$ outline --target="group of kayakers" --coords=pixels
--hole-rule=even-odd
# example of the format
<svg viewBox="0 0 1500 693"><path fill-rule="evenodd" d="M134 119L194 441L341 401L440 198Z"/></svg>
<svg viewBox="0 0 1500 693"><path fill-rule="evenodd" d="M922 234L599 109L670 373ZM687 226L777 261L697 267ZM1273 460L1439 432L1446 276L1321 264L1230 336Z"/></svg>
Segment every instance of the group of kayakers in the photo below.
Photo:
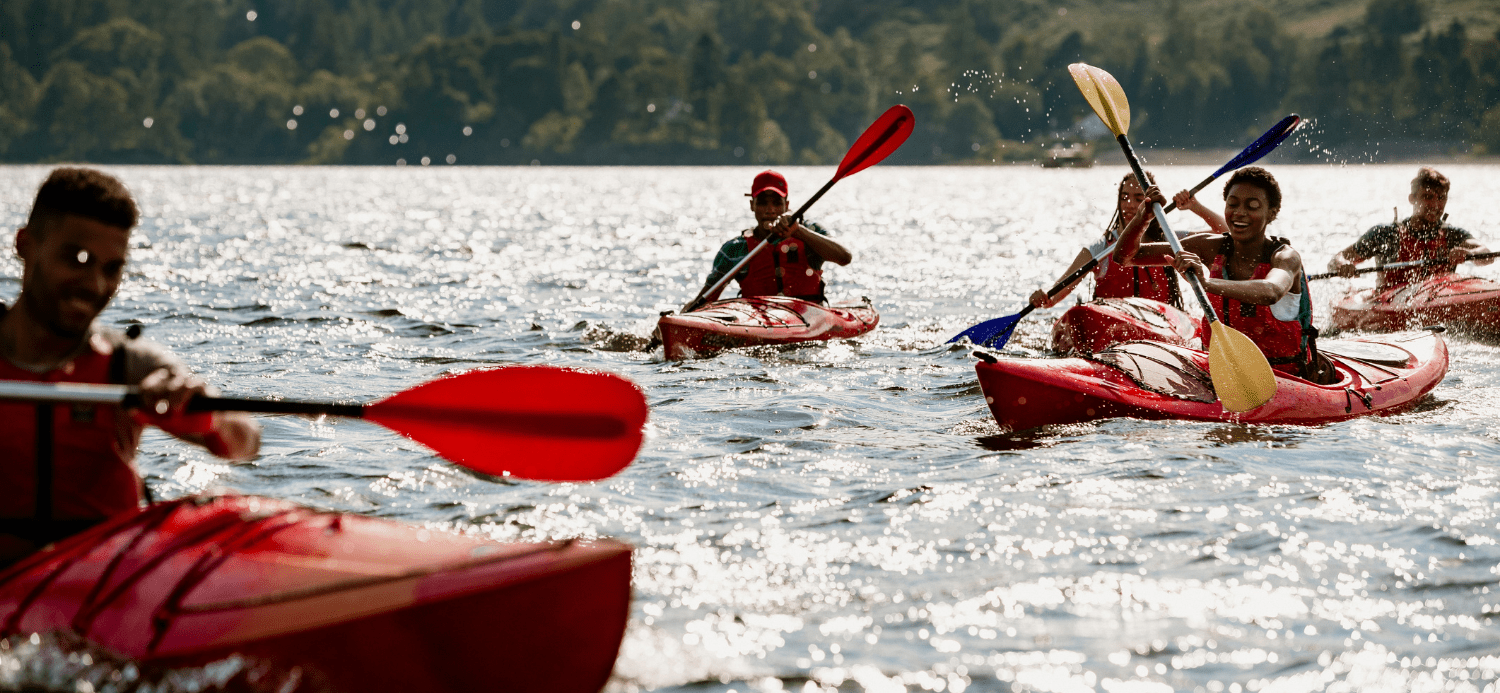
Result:
<svg viewBox="0 0 1500 693"><path fill-rule="evenodd" d="M194 396L215 392L163 346L94 324L120 284L138 208L124 184L109 175L87 168L58 168L41 185L27 221L14 238L23 269L20 295L10 307L0 305L0 380L134 385L139 387L143 409L124 413L111 405L75 405L49 428L37 417L51 407L0 401L0 522L0 566L9 563L50 542L138 506L147 494L133 462L144 425L154 425L230 460L252 458L259 450L259 426L244 413L188 413L185 404ZM1182 253L1173 253L1148 203L1167 203L1156 183L1143 190L1131 175L1119 183L1115 211L1102 238L1079 253L1068 273L1109 252L1095 271L1095 298L1145 297L1181 307L1177 274L1196 274L1225 324L1249 336L1277 369L1320 383L1334 374L1317 353L1308 283L1300 255L1286 239L1267 234L1281 209L1282 192L1274 176L1262 167L1236 170L1223 187L1224 210L1221 216L1184 191L1174 197L1177 208L1191 210L1208 224L1209 232L1179 234ZM769 169L753 177L749 198L756 225L724 244L715 258L701 299L718 299L716 284L760 244L771 244L734 273L743 296L789 296L826 304L823 264L848 265L853 255L818 226L787 215L789 190L785 177ZM1487 250L1467 232L1446 224L1447 177L1424 166L1411 183L1411 217L1372 229L1330 261L1330 270L1351 277L1357 264L1373 257L1388 262L1446 258L1447 269ZM1414 281L1445 267L1411 268L1382 273L1382 287ZM1029 300L1038 308L1056 304L1073 286L1051 296L1039 290Z"/></svg>
<svg viewBox="0 0 1500 693"><path fill-rule="evenodd" d="M1209 232L1178 233L1183 252L1175 255L1154 218L1149 200L1166 206L1167 200L1154 185L1143 192L1130 174L1120 184L1116 212L1103 237L1080 252L1065 277L1114 245L1113 254L1095 269L1095 298L1149 298L1182 307L1175 272L1196 274L1223 323L1251 337L1275 369L1318 383L1328 384L1337 375L1317 351L1310 290L1300 255L1287 239L1268 235L1268 228L1281 211L1282 192L1274 176L1264 168L1252 166L1235 171L1223 187L1224 211L1222 216L1200 203L1188 190L1174 197L1177 208L1191 210L1209 224ZM1449 263L1381 272L1380 287L1389 288L1452 270L1458 264L1488 251L1467 232L1446 224L1444 211L1450 183L1445 176L1431 167L1421 167L1411 183L1412 214L1407 219L1375 227L1331 259L1328 269L1343 276L1354 276L1357 263L1376 257L1382 264L1445 258ZM1031 304L1039 308L1054 305L1071 290L1071 286L1050 298L1044 289L1031 294ZM1493 259L1477 259L1475 264L1489 264Z"/></svg>

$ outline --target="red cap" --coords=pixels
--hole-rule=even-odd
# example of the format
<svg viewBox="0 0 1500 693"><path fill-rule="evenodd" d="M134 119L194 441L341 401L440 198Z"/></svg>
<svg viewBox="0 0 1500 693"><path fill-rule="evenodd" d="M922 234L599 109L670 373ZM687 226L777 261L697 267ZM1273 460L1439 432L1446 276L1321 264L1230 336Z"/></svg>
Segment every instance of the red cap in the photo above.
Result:
<svg viewBox="0 0 1500 693"><path fill-rule="evenodd" d="M767 170L756 175L753 181L750 196L754 197L767 190L775 192L784 198L788 197L788 186L785 178L780 174L771 170Z"/></svg>

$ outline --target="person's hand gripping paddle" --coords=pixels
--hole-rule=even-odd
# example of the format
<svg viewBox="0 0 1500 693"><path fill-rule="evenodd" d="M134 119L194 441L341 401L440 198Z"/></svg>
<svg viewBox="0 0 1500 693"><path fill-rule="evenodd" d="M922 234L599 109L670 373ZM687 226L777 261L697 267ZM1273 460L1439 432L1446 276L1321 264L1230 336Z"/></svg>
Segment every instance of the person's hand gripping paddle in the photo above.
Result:
<svg viewBox="0 0 1500 693"><path fill-rule="evenodd" d="M1301 117L1293 113L1282 120L1223 166L1190 190L1190 194L1195 194L1225 173L1244 167L1258 160L1274 149L1295 131L1301 122ZM948 341L954 343L967 338L971 343L993 349L1002 349L1010 339L1017 324L1036 308L1029 304L1018 313L985 321L970 327ZM1112 254L1117 246L1117 242L1108 245L1087 263L1055 284L1046 294L1053 297L1078 281L1097 266L1100 261ZM1177 207L1174 201L1164 211L1171 212Z"/></svg>
<svg viewBox="0 0 1500 693"><path fill-rule="evenodd" d="M801 222L807 210L827 192L838 181L882 161L901 146L912 133L915 122L914 115L908 107L898 104L890 108L864 131L847 152L833 177L792 215L791 224ZM707 296L715 295L731 280L759 253L772 243L768 241L757 244L748 254L713 285L704 289L683 307L681 312L688 313L701 307ZM645 350L651 351L661 344L659 327Z"/></svg>
<svg viewBox="0 0 1500 693"><path fill-rule="evenodd" d="M1266 403L1275 395L1277 388L1275 375L1262 351L1245 335L1223 324L1209 301L1197 274L1185 273L1210 324L1211 336L1209 352L1210 375L1216 394L1225 409L1232 412L1248 411ZM1082 63L1069 65L1069 71L1084 97L1106 126L1114 133L1137 180L1143 190L1150 186L1127 138L1130 116L1128 101L1119 83L1107 71ZM1182 253L1180 242L1168 226L1162 206L1153 200L1152 207L1155 216L1175 255Z"/></svg>

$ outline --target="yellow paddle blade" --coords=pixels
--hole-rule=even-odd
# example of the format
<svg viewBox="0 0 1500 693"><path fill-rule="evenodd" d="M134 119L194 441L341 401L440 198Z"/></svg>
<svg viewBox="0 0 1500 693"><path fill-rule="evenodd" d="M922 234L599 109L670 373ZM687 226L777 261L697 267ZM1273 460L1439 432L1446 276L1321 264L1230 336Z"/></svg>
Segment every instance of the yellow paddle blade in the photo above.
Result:
<svg viewBox="0 0 1500 693"><path fill-rule="evenodd" d="M1224 409L1231 412L1249 411L1267 403L1277 392L1277 382L1273 371L1265 355L1246 335L1216 320L1211 323L1211 340L1209 354L1210 376L1216 393Z"/></svg>
<svg viewBox="0 0 1500 693"><path fill-rule="evenodd" d="M1130 124L1130 110L1127 98L1120 84L1110 73L1099 68L1083 63L1076 63L1069 66L1069 70L1077 86L1098 116L1116 136L1127 134Z"/></svg>

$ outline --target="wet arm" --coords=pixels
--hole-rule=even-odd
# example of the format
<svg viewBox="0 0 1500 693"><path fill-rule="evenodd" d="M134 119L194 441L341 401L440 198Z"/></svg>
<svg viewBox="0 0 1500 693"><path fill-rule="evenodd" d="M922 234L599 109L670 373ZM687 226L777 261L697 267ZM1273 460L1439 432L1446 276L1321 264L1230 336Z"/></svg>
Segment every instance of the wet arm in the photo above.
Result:
<svg viewBox="0 0 1500 693"><path fill-rule="evenodd" d="M792 229L790 235L804 243L811 252L815 253L826 261L842 266L848 265L852 260L852 253L843 246L830 238L814 231L801 224L797 224Z"/></svg>
<svg viewBox="0 0 1500 693"><path fill-rule="evenodd" d="M1301 271L1301 260L1296 251L1288 247L1283 247L1272 257L1272 267L1264 279L1241 280L1219 279L1205 279L1204 286L1206 292L1219 295L1253 305L1271 305L1281 300L1291 289L1294 281Z"/></svg>
<svg viewBox="0 0 1500 693"><path fill-rule="evenodd" d="M1080 277L1061 289L1056 295L1051 297L1047 297L1047 289L1037 289L1030 297L1029 301L1032 306L1040 308L1050 308L1065 299L1084 277ZM1086 248L1081 250L1072 263L1059 278L1059 281L1077 271L1093 259L1093 254Z"/></svg>

